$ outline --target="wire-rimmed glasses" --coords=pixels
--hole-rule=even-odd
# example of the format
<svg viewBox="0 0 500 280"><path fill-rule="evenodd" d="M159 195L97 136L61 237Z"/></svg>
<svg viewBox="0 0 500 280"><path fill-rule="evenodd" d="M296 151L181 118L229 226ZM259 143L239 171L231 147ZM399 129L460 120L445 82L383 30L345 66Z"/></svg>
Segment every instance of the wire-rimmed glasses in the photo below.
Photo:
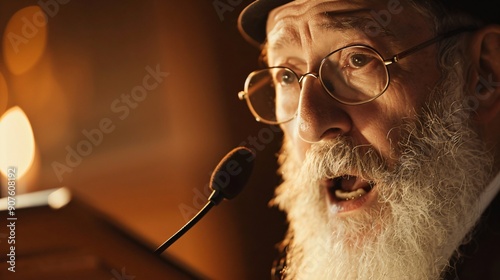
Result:
<svg viewBox="0 0 500 280"><path fill-rule="evenodd" d="M246 80L244 88L238 95L241 100L246 100L249 108L257 121L270 124L280 124L290 121L296 116L299 104L302 82L305 77L310 76L318 78L326 92L333 98L342 104L351 105L358 105L367 103L374 100L383 94L388 88L390 81L388 66L414 53L442 40L463 32L476 30L472 27L465 27L440 35L397 54L388 59L384 59L380 53L372 47L365 45L350 45L331 52L322 60L317 74L311 72L299 75L290 68L282 66L271 67L250 73Z"/></svg>

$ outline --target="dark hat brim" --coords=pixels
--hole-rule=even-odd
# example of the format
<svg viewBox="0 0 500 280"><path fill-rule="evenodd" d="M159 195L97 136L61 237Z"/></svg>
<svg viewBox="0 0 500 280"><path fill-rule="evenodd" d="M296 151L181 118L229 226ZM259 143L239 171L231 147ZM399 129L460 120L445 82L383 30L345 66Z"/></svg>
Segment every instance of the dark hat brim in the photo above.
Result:
<svg viewBox="0 0 500 280"><path fill-rule="evenodd" d="M277 7L281 6L285 4L294 1L292 0L257 0L252 3L245 8L240 14L238 21L238 27L243 37L249 42L259 48L265 42L266 38L266 25L268 16L270 11Z"/></svg>

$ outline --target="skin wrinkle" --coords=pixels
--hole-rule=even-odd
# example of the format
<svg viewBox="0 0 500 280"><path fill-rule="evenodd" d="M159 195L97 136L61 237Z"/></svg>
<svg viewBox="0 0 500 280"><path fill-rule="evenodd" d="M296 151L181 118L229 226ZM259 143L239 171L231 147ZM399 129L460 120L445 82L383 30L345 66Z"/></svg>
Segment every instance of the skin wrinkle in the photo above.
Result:
<svg viewBox="0 0 500 280"><path fill-rule="evenodd" d="M336 13L326 13L326 16L320 16L325 19L313 24L313 29L320 28L326 32L333 30L337 33L344 36L351 41L348 45L356 43L356 39L352 35L352 30L358 30L359 32L363 32L368 24L373 22L373 18L369 17L365 8L361 10L347 11ZM316 40L320 40L323 38L313 38L309 31L309 28L302 28L301 31L307 33L302 33L296 30L297 29L289 26L297 20L293 18L286 18L277 23L277 24L273 30L269 32L268 37L267 51L280 52L294 45L299 48L303 47L304 41L312 40L313 43ZM382 36L378 37L388 37L394 39L394 36L391 31L386 28L383 28ZM331 51L347 46L347 45L337 44L332 46ZM302 40L300 34L305 35ZM371 44L376 46L375 41ZM337 18L333 17L335 15L339 16Z"/></svg>
<svg viewBox="0 0 500 280"><path fill-rule="evenodd" d="M356 30L360 32L366 32L367 28L373 24L373 18L367 16L361 17L365 14L370 11L367 9L363 9L353 12L346 12L348 11L340 12L324 12L326 19L328 20L324 23L318 26L324 29L332 29L340 31L347 30ZM392 37L392 39L397 39L392 32L388 29L382 26L379 30L380 33L377 35L382 35L386 37Z"/></svg>

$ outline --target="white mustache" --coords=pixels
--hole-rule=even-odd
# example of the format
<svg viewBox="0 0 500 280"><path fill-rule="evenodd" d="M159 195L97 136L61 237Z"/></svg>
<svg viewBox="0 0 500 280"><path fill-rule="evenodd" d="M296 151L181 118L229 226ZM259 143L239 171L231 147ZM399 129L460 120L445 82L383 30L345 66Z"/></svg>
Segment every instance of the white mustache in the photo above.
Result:
<svg viewBox="0 0 500 280"><path fill-rule="evenodd" d="M313 144L306 155L306 159L304 165L309 166L307 171L311 175L311 179L317 180L328 179L332 179L338 177L347 175L356 176L367 181L374 181L382 179L390 168L389 167L386 160L370 146L366 145L355 146L350 138L341 136L335 139Z"/></svg>

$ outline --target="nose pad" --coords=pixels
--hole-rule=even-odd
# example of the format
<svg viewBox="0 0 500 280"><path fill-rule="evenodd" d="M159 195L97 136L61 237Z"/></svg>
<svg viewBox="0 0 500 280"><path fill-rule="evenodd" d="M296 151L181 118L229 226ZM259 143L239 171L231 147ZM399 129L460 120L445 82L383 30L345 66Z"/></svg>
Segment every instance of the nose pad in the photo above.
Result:
<svg viewBox="0 0 500 280"><path fill-rule="evenodd" d="M347 112L342 107L346 105L341 104L329 95L322 86L319 76L313 73L305 73L300 80L302 86L297 114L296 127L298 137L303 141L309 143L315 143L327 138L332 139L345 134L351 130L352 122L350 117ZM306 77L313 77L317 79L306 79Z"/></svg>
<svg viewBox="0 0 500 280"><path fill-rule="evenodd" d="M298 121L297 134L302 141L310 144L318 142L318 140L314 139L307 139L308 135L307 131L311 130L310 129L310 128L306 121L305 123L299 116Z"/></svg>
<svg viewBox="0 0 500 280"><path fill-rule="evenodd" d="M299 78L298 82L302 85L302 81L307 77L310 76L316 78L318 81L319 79L319 75L312 72L307 72L309 73L306 73Z"/></svg>

